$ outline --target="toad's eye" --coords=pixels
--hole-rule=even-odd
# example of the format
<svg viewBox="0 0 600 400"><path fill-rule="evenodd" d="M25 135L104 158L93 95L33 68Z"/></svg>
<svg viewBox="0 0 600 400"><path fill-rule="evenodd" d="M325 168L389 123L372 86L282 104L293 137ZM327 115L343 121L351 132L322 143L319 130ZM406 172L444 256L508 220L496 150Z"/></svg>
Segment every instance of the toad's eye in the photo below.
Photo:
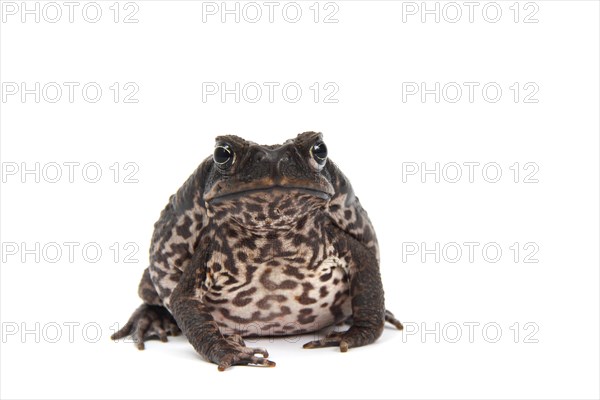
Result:
<svg viewBox="0 0 600 400"><path fill-rule="evenodd" d="M231 145L227 143L218 143L214 150L213 157L214 161L219 167L223 168L227 168L233 163L234 155Z"/></svg>
<svg viewBox="0 0 600 400"><path fill-rule="evenodd" d="M311 148L311 154L315 160L319 165L321 165L325 164L328 155L327 148L324 142L322 141L317 141Z"/></svg>

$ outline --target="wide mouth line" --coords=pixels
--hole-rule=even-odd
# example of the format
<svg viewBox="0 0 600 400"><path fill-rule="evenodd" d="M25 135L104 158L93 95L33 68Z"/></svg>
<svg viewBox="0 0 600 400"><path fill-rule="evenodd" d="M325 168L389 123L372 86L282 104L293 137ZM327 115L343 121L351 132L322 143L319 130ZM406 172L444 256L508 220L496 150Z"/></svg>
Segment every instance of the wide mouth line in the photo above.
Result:
<svg viewBox="0 0 600 400"><path fill-rule="evenodd" d="M255 193L262 193L267 192L274 189L278 190L289 191L297 191L301 193L309 194L326 200L332 197L330 194L324 191L316 189L301 187L275 185L273 186L268 186L250 189L245 189L238 191L216 196L209 200L209 202L220 200L226 200L232 198L239 197L242 195L247 195Z"/></svg>

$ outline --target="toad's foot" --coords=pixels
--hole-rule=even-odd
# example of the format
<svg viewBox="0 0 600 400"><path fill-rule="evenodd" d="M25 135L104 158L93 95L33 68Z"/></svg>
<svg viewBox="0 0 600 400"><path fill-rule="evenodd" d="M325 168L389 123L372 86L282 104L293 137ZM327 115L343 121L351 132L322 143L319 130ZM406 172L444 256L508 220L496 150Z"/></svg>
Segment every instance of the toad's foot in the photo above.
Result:
<svg viewBox="0 0 600 400"><path fill-rule="evenodd" d="M239 335L233 335L225 338L214 345L210 352L209 357L212 362L218 365L218 370L223 371L229 367L235 365L254 365L270 367L275 367L276 363L272 361L268 360L269 355L266 349L260 348L252 348L246 347L244 342Z"/></svg>
<svg viewBox="0 0 600 400"><path fill-rule="evenodd" d="M363 346L374 342L381 332L381 329L376 329L356 326L354 325L344 332L337 332L335 331L330 333L322 339L309 342L304 344L303 348L308 349L335 346L339 346L341 352L347 352L349 348Z"/></svg>
<svg viewBox="0 0 600 400"><path fill-rule="evenodd" d="M117 332L111 336L111 340L117 340L124 337L131 336L137 348L142 351L145 347L144 342L151 339L158 339L164 342L168 341L167 336L177 336L181 332L175 320L166 308L161 306L155 305L142 304L132 315L126 324Z"/></svg>

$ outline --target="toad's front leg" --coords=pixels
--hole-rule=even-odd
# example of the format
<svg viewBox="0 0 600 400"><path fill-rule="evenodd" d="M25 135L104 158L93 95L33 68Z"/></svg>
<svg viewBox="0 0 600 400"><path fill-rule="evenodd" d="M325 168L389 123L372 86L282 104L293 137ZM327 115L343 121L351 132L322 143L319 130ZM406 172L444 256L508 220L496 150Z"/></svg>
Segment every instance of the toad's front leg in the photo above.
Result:
<svg viewBox="0 0 600 400"><path fill-rule="evenodd" d="M233 365L256 365L274 367L275 363L269 360L267 350L260 348L247 348L240 336L234 336L226 337L221 333L217 324L214 320L207 305L195 296L196 289L204 277L204 266L198 265L190 265L184 272L171 297L171 303L172 313L179 326L197 352L210 361L218 365L218 369L222 371Z"/></svg>
<svg viewBox="0 0 600 400"><path fill-rule="evenodd" d="M333 332L322 339L305 343L304 348L317 348L331 346L339 346L342 352L346 352L349 348L363 346L373 343L382 333L385 321L390 322L402 330L402 325L385 309L383 288L380 275L378 262L375 254L363 244L354 238L336 229L338 249L342 257L349 259L350 289L352 308L351 328L344 332Z"/></svg>

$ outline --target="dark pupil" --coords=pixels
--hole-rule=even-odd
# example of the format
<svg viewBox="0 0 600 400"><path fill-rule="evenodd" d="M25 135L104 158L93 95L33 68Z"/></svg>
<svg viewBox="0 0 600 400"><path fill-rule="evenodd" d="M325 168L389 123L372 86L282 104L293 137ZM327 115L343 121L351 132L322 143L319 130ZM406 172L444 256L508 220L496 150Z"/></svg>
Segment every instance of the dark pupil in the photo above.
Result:
<svg viewBox="0 0 600 400"><path fill-rule="evenodd" d="M217 147L216 147L214 151L214 161L219 164L223 164L227 162L231 157L231 151L228 145L221 145Z"/></svg>
<svg viewBox="0 0 600 400"><path fill-rule="evenodd" d="M327 156L327 148L325 144L326 143L321 142L314 144L313 150L313 154L317 161L321 161L321 162L325 160Z"/></svg>

